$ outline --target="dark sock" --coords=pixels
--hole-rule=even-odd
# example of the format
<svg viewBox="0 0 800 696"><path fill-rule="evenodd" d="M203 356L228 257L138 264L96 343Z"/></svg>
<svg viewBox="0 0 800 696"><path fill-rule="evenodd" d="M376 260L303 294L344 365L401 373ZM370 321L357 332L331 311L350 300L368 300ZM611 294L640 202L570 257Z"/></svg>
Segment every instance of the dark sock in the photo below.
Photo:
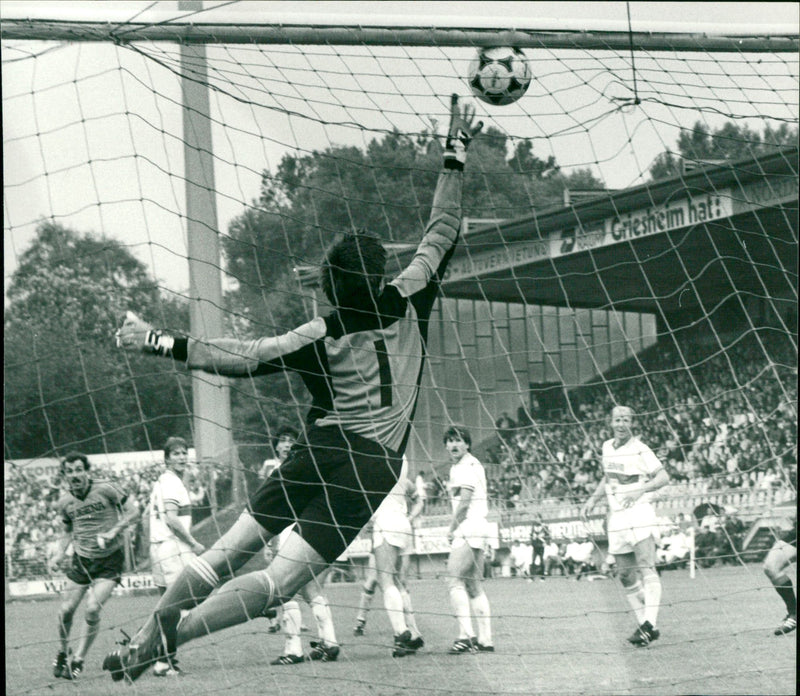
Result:
<svg viewBox="0 0 800 696"><path fill-rule="evenodd" d="M786 606L788 614L796 614L796 598L793 585L791 579L785 576L776 579L780 584L775 584L775 590L783 600Z"/></svg>

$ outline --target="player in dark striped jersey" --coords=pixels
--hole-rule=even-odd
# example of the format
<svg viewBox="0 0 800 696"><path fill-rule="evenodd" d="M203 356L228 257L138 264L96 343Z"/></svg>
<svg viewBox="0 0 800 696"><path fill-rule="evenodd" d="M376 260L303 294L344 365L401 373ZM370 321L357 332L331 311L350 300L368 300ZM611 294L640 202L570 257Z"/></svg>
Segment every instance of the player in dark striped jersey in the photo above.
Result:
<svg viewBox="0 0 800 696"><path fill-rule="evenodd" d="M365 233L348 234L331 248L323 262L321 288L335 309L283 335L252 340L183 338L160 332L130 312L116 338L121 347L184 361L189 368L234 377L251 377L289 370L299 373L312 397L305 435L293 448L287 460L263 482L236 523L217 543L189 566L160 600L151 618L127 646L108 655L104 664L115 680L138 678L163 649L171 657L180 643L248 620L287 600L342 553L366 523L398 479L422 376L428 320L445 268L454 250L461 224L461 187L467 146L483 124L473 125L474 106L461 107L453 94L443 170L439 176L429 223L410 265L389 283L384 284L385 251L377 238ZM212 596L211 592L289 524L297 524L268 568L229 580ZM180 611L191 609L181 620Z"/></svg>
<svg viewBox="0 0 800 696"><path fill-rule="evenodd" d="M74 452L67 455L61 463L61 474L70 489L58 500L56 509L64 524L64 533L60 539L57 553L50 560L51 571L57 570L64 558L67 548L72 544L73 552L70 564L66 571L67 583L63 592L59 615L59 631L60 649L54 663L54 676L74 680L82 671L86 655L98 634L101 609L120 580L124 567L123 537L120 533L138 517L138 509L117 486L107 481L93 480L89 473L89 461L85 454ZM68 646L73 617L84 596L88 596L85 611L86 630L75 653L71 655Z"/></svg>

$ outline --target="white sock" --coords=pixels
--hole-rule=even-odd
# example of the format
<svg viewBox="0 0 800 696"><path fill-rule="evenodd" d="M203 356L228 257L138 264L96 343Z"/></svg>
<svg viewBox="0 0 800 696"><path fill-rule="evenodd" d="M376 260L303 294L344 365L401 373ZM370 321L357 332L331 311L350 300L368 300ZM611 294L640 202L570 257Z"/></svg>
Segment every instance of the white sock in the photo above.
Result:
<svg viewBox="0 0 800 696"><path fill-rule="evenodd" d="M293 599L283 605L283 627L285 634L285 640L284 655L303 655L302 642L300 636L301 631L302 617L301 611L298 602Z"/></svg>
<svg viewBox="0 0 800 696"><path fill-rule="evenodd" d="M405 589L400 591L403 603L404 616L406 625L411 631L413 637L419 636L420 632L417 626L409 592Z"/></svg>
<svg viewBox="0 0 800 696"><path fill-rule="evenodd" d="M643 577L644 613L645 620L649 621L652 627L656 628L658 614L660 606L662 590L662 586L657 571L648 568L642 571Z"/></svg>
<svg viewBox="0 0 800 696"><path fill-rule="evenodd" d="M458 638L470 638L475 635L471 618L470 603L466 588L462 585L455 585L450 588L450 596L451 606L458 622L460 634Z"/></svg>
<svg viewBox="0 0 800 696"><path fill-rule="evenodd" d="M633 610L635 614L638 625L644 624L645 619L645 605L643 588L641 582L637 580L635 584L629 587L625 587L626 599Z"/></svg>
<svg viewBox="0 0 800 696"><path fill-rule="evenodd" d="M317 626L319 639L328 645L336 645L337 643L331 610L325 597L320 594L312 599L310 604Z"/></svg>
<svg viewBox="0 0 800 696"><path fill-rule="evenodd" d="M402 634L407 630L407 626L405 622L403 607L403 600L399 589L393 584L384 589L383 594L383 602L395 636Z"/></svg>
<svg viewBox="0 0 800 696"><path fill-rule="evenodd" d="M478 641L483 645L492 645L491 618L490 606L485 592L481 592L477 597L470 599L470 607L476 619Z"/></svg>

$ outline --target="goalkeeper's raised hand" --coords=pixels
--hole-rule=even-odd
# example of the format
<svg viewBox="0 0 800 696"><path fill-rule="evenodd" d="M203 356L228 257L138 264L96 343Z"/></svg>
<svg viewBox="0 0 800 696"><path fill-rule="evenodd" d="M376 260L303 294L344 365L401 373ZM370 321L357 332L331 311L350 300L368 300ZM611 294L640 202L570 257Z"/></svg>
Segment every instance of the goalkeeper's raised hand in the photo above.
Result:
<svg viewBox="0 0 800 696"><path fill-rule="evenodd" d="M139 351L162 356L167 355L174 345L174 337L163 332L155 330L151 325L140 318L132 312L128 311L122 326L116 333L115 337L117 347L132 351Z"/></svg>
<svg viewBox="0 0 800 696"><path fill-rule="evenodd" d="M484 125L482 121L474 125L475 109L474 104L468 103L461 106L457 94L451 94L451 111L450 122L444 152L445 168L463 169L466 158L466 151L473 137L478 134Z"/></svg>

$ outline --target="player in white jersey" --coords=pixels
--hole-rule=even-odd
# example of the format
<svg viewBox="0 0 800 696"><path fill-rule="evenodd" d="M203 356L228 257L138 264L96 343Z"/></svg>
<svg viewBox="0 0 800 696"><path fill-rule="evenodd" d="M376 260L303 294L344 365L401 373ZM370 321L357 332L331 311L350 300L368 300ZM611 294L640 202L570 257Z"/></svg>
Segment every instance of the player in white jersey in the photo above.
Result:
<svg viewBox="0 0 800 696"><path fill-rule="evenodd" d="M413 552L413 531L412 522L421 511L424 503L407 474L408 467L407 460L403 456L403 464L398 481L379 507L372 519L372 540L375 582L381 587L385 609L392 625L394 636L393 657L402 657L414 653L425 645L418 629L405 580L405 575L408 565L409 554ZM366 606L362 599L369 594L365 583L355 634L362 635L366 619ZM408 509L409 498L414 503L410 513Z"/></svg>
<svg viewBox="0 0 800 696"><path fill-rule="evenodd" d="M298 433L293 427L282 427L277 433L271 444L276 457L265 459L259 472L259 479L264 480L287 459L293 445L298 440ZM278 618L277 609L271 609L264 613L269 623L268 633L278 633L281 628L281 622ZM264 546L263 552L266 562L271 563L280 544L280 539L277 535ZM300 630L307 630L303 625Z"/></svg>
<svg viewBox="0 0 800 696"><path fill-rule="evenodd" d="M450 471L448 486L451 497L453 513L448 535L451 548L447 566L447 573L451 605L458 622L459 636L448 651L453 654L494 651L491 630L491 616L489 603L483 587L484 554L489 535L488 520L488 501L485 471L479 460L470 453L471 436L463 426L452 426L445 431L443 438L444 444L453 462ZM473 629L472 616L476 616L477 636Z"/></svg>
<svg viewBox="0 0 800 696"><path fill-rule="evenodd" d="M189 563L205 551L205 547L194 538L191 532L191 499L183 478L187 467L188 445L182 437L169 437L164 446L165 470L155 482L150 497L149 508L150 558L154 583L162 596ZM159 676L174 676L181 673L175 658L168 660L158 660L154 666L154 675Z"/></svg>
<svg viewBox="0 0 800 696"><path fill-rule="evenodd" d="M628 406L616 406L611 413L611 426L615 437L603 443L602 458L604 477L581 509L581 515L585 520L599 498L606 494L608 506L608 533L609 553L614 556L619 577L626 592L626 597L636 616L638 627L628 641L637 646L645 646L659 637L660 633L656 626L661 597L661 583L656 568L656 548L658 529L656 514L651 502L652 493L669 483L669 478L660 461L650 448L633 435L632 429L634 413Z"/></svg>

